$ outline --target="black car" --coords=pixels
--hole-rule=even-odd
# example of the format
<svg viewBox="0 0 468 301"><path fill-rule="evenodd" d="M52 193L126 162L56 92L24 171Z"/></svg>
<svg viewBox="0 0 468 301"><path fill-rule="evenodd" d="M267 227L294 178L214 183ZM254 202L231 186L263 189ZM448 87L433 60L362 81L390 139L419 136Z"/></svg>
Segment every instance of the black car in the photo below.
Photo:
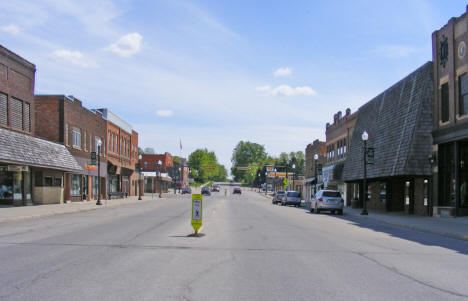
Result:
<svg viewBox="0 0 468 301"><path fill-rule="evenodd" d="M241 188L237 187L236 186L233 190L233 194L241 194L242 192Z"/></svg>
<svg viewBox="0 0 468 301"><path fill-rule="evenodd" d="M201 192L202 195L206 195L210 196L211 195L210 188L208 187L202 187Z"/></svg>
<svg viewBox="0 0 468 301"><path fill-rule="evenodd" d="M181 193L184 194L191 194L192 192L190 187L183 187Z"/></svg>

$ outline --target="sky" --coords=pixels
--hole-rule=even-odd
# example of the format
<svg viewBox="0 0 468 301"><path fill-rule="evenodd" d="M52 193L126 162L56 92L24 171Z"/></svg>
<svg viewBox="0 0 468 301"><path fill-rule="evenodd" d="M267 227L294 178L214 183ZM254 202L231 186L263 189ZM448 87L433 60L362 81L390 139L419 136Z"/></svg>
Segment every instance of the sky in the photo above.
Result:
<svg viewBox="0 0 468 301"><path fill-rule="evenodd" d="M350 108L352 112L432 58L431 33L447 23L449 19L466 11L466 1L453 0L449 1L408 0L394 1L299 1L243 0L231 1L209 0L203 1L173 0L137 1L125 0L18 0L12 1L0 0L0 44L37 65L35 94L57 94L72 95L81 100L86 108L108 108L132 125L139 134L139 147L153 147L157 153L168 152L186 157L197 148L206 148L215 152L220 162L229 168L233 149L240 140L255 142L264 145L269 155L277 156L280 152L305 151L306 145L317 139L325 140L325 123L332 122L334 113Z"/></svg>

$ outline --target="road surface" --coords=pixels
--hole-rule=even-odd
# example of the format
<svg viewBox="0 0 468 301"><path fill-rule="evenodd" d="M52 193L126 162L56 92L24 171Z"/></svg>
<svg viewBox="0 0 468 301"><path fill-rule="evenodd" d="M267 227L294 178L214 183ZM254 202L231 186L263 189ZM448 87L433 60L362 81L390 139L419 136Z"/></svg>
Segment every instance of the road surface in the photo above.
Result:
<svg viewBox="0 0 468 301"><path fill-rule="evenodd" d="M220 192L204 198L204 222L200 237L189 236L193 231L190 225L191 195L174 195L149 202L91 211L0 224L0 300L275 300L468 300L468 243L431 234L404 229L346 215L312 214L302 208L286 207L271 204L270 200L259 194L245 189L242 195L224 195L224 187Z"/></svg>

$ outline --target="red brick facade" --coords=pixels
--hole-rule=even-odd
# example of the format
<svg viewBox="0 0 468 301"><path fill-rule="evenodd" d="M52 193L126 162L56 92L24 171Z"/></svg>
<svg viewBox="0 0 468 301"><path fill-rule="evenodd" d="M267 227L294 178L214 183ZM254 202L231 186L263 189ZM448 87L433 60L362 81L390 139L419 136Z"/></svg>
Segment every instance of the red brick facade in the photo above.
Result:
<svg viewBox="0 0 468 301"><path fill-rule="evenodd" d="M0 126L9 129L29 134L34 133L34 96L35 74L36 69L34 64L29 62L0 45Z"/></svg>

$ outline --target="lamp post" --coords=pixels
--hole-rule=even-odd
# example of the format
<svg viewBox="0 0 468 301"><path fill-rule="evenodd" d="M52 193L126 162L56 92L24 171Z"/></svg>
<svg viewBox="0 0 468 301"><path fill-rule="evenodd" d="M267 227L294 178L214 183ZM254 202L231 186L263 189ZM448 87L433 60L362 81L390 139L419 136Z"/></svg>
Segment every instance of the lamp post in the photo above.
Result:
<svg viewBox="0 0 468 301"><path fill-rule="evenodd" d="M161 198L162 197L161 192L161 184L162 186L161 181L162 183L161 178L161 169L162 161L160 160L159 159L157 163L158 167L158 182L159 194L159 198Z"/></svg>
<svg viewBox="0 0 468 301"><path fill-rule="evenodd" d="M366 144L369 137L368 133L365 130L362 135L363 145L364 146L363 151L363 162L364 166L363 175L363 190L364 194L363 199L363 209L361 213L361 215L368 215L367 206L367 183L366 164L367 166L366 157L366 149L367 151Z"/></svg>
<svg viewBox="0 0 468 301"><path fill-rule="evenodd" d="M268 173L266 171L265 174L265 195L267 195L267 190L268 186L267 183L268 185L267 181L268 183L267 178Z"/></svg>
<svg viewBox="0 0 468 301"><path fill-rule="evenodd" d="M97 147L98 145L98 198L96 204L97 205L102 205L101 198L101 189L100 170L100 165L101 147L101 141L99 141Z"/></svg>
<svg viewBox="0 0 468 301"><path fill-rule="evenodd" d="M178 168L179 172L178 180L179 182L179 194L181 191L181 185L182 187L181 179L181 167Z"/></svg>
<svg viewBox="0 0 468 301"><path fill-rule="evenodd" d="M141 193L141 176L142 168L141 164L142 156L141 154L138 156L139 160L139 186L138 191L139 189L139 195L138 200L142 200Z"/></svg>
<svg viewBox="0 0 468 301"><path fill-rule="evenodd" d="M292 165L293 173L293 184L292 186L294 191L295 189L295 171L296 165L294 164Z"/></svg>
<svg viewBox="0 0 468 301"><path fill-rule="evenodd" d="M314 170L315 168L314 174L316 182L315 184L314 191L314 195L316 194L318 182L317 168L318 158L319 158L318 154L315 154L314 157Z"/></svg>
<svg viewBox="0 0 468 301"><path fill-rule="evenodd" d="M276 189L277 175L277 169L276 168L274 169L275 175L273 183L274 181L274 192L276 195Z"/></svg>

